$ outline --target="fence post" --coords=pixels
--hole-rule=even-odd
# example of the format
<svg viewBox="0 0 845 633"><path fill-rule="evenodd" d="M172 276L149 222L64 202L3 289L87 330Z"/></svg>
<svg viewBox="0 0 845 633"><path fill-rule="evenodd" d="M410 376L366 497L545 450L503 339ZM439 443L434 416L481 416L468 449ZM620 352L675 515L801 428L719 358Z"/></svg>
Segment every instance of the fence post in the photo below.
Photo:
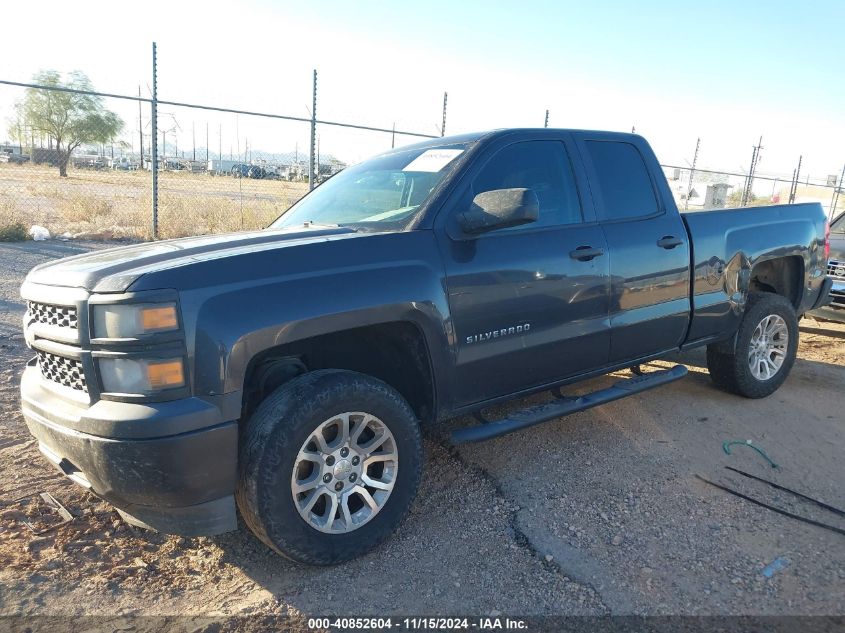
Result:
<svg viewBox="0 0 845 633"><path fill-rule="evenodd" d="M447 105L448 93L444 92L443 104L442 121L441 133L441 137L445 136L446 126Z"/></svg>
<svg viewBox="0 0 845 633"><path fill-rule="evenodd" d="M151 113L151 160L152 182L152 239L157 239L158 235L158 154L157 131L157 69L156 42L152 43L152 90Z"/></svg>
<svg viewBox="0 0 845 633"><path fill-rule="evenodd" d="M316 156L315 152L316 138L316 119L317 97L317 72L314 68L313 73L312 104L311 115L310 155L309 160L309 190L313 190L315 186L315 162Z"/></svg>

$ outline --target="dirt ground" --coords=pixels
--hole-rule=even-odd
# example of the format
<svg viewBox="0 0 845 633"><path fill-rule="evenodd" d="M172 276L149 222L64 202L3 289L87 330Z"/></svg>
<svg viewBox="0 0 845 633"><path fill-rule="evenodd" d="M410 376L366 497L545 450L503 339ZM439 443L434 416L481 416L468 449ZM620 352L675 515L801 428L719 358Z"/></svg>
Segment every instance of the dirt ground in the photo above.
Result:
<svg viewBox="0 0 845 633"><path fill-rule="evenodd" d="M690 367L690 376L669 386L489 442L452 448L447 440L450 429L477 422L468 417L427 429L424 480L409 518L386 544L361 559L333 568L307 568L277 557L244 529L215 538L179 538L138 530L125 524L112 508L58 475L42 457L25 429L18 402L19 373L28 355L19 327L24 309L17 291L27 271L37 263L103 245L53 242L0 245L0 546L0 614L109 615L133 614L194 616L290 615L296 623L308 615L471 614L822 615L845 614L845 536L769 511L704 483L696 474L804 516L845 529L845 519L799 498L725 469L732 466L845 509L845 325L803 319L799 358L787 383L772 397L754 402L720 392L710 383L701 351L651 364L655 367L680 362ZM45 529L58 520L37 495L47 491L74 515L71 521L38 535L24 523ZM780 466L775 470L751 448L734 445L726 455L722 442L750 439ZM547 393L485 413L492 416L550 397ZM607 376L577 387L586 391L614 379Z"/></svg>

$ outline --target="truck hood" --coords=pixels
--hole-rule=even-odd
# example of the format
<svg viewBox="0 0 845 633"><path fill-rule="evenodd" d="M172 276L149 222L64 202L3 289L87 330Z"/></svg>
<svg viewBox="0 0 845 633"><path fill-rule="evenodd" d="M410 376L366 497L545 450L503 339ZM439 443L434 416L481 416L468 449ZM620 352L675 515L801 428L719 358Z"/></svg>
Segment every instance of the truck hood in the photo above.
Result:
<svg viewBox="0 0 845 633"><path fill-rule="evenodd" d="M147 273L185 265L214 258L229 257L242 253L268 249L289 247L293 245L330 239L355 233L353 229L336 227L314 226L266 230L184 238L146 243L87 253L53 261L34 267L27 277L27 282L55 286L83 288L94 292L124 292L140 277Z"/></svg>

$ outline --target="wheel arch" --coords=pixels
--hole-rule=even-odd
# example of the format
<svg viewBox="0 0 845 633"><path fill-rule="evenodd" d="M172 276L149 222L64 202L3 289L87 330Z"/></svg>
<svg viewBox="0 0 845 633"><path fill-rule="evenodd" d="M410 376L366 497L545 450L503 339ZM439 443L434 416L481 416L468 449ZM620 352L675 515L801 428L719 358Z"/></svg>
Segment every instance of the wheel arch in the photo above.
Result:
<svg viewBox="0 0 845 633"><path fill-rule="evenodd" d="M746 293L759 292L770 292L781 295L788 299L797 311L801 304L803 296L803 282L805 271L805 262L800 256L794 255L770 257L756 261L751 268Z"/></svg>
<svg viewBox="0 0 845 633"><path fill-rule="evenodd" d="M238 374L242 375L242 419L246 418L265 397L281 384L305 372L323 369L343 369L370 375L383 381L398 391L410 405L418 419L424 424L435 419L437 408L437 394L431 349L425 332L418 322L408 319L401 319L326 331L296 338L280 343L266 346L250 356Z"/></svg>

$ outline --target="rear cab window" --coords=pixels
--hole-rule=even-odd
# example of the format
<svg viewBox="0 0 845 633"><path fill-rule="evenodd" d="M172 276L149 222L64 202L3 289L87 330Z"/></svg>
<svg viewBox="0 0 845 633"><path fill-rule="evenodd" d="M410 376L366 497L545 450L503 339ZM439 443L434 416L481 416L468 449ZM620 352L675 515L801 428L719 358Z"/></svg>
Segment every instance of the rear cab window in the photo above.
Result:
<svg viewBox="0 0 845 633"><path fill-rule="evenodd" d="M642 155L633 144L621 141L589 140L584 142L591 160L603 204L603 219L610 221L640 218L656 215L660 209L648 169Z"/></svg>

